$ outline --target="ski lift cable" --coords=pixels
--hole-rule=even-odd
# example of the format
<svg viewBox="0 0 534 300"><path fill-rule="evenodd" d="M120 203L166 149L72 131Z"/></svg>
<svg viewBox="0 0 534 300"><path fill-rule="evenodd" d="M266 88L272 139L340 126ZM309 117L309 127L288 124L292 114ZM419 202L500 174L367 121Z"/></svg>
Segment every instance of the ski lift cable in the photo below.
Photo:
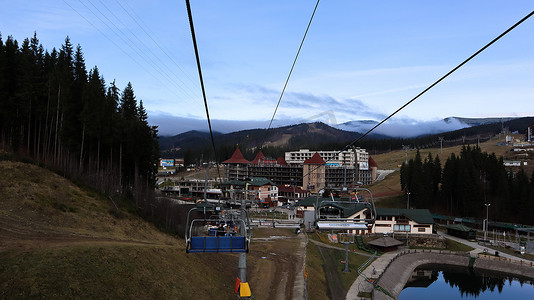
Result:
<svg viewBox="0 0 534 300"><path fill-rule="evenodd" d="M316 4L313 11L302 39L294 60L290 69L289 73L287 77L281 93L269 124L267 129L266 129L264 137L260 145L260 148L262 148L264 143L265 143L268 135L268 131L269 131L271 127L276 114L282 99L287 86L298 58L303 45L310 27L319 4L320 0L317 0Z"/></svg>
<svg viewBox="0 0 534 300"><path fill-rule="evenodd" d="M198 50L195 33L192 14L189 0L185 0L186 4L188 16L191 32L193 45L195 54L201 87L204 103L207 120L210 134L211 142L213 149L215 160L217 163L217 154L212 128L211 122L209 114L209 110L206 95L203 79L200 61ZM222 178L221 177L219 165L218 163L216 164L217 168L218 178Z"/></svg>
<svg viewBox="0 0 534 300"><path fill-rule="evenodd" d="M338 151L337 155L348 149L361 140L366 136L406 107L412 103L424 94L467 63L477 56L493 44L510 32L533 15L534 10L527 15L484 46L447 73L417 95L403 105L383 120L370 129L362 135L350 143L346 145L343 149ZM308 173L303 175L302 178L310 175L314 171L320 167L311 168L311 169ZM331 159L324 161L327 162L331 160Z"/></svg>

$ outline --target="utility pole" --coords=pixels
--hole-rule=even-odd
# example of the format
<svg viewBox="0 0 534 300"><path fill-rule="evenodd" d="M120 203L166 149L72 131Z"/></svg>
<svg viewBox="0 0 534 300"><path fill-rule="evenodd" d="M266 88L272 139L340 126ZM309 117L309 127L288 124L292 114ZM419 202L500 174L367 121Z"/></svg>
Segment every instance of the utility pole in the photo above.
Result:
<svg viewBox="0 0 534 300"><path fill-rule="evenodd" d="M204 203L207 203L207 194L208 184L209 170L209 166L210 168L209 162L206 166L206 174L205 178L204 195Z"/></svg>
<svg viewBox="0 0 534 300"><path fill-rule="evenodd" d="M410 147L411 146L407 145L408 146L402 145L402 147L405 152L405 163L407 166L407 153L410 148Z"/></svg>
<svg viewBox="0 0 534 300"><path fill-rule="evenodd" d="M407 195L407 209L409 209L409 205L410 195L411 194L408 190Z"/></svg>
<svg viewBox="0 0 534 300"><path fill-rule="evenodd" d="M484 232L484 240L487 240L487 232L489 225L489 206L492 204L487 203L483 204L486 206L486 212L487 212L485 221Z"/></svg>
<svg viewBox="0 0 534 300"><path fill-rule="evenodd" d="M247 282L246 275L246 253L239 253L238 270L238 277L241 282ZM243 198L241 201L241 216L242 220L245 220L246 216L244 212L246 208L245 200ZM241 234L245 235L246 233L246 228L242 228L246 226L247 225L241 227ZM245 223L246 224L246 220Z"/></svg>
<svg viewBox="0 0 534 300"><path fill-rule="evenodd" d="M247 280L246 275L246 253L239 253L238 262L238 280L240 281L240 296L242 295L248 297L250 297L250 291ZM244 225L239 229L241 235L246 236L247 232L250 228L246 228L249 224L247 223L246 204L245 199L241 199L241 207L240 218L244 221ZM241 289L243 282L248 290L249 291L244 291L244 295L242 293ZM248 295L245 294L248 292ZM247 197L248 199L248 194Z"/></svg>

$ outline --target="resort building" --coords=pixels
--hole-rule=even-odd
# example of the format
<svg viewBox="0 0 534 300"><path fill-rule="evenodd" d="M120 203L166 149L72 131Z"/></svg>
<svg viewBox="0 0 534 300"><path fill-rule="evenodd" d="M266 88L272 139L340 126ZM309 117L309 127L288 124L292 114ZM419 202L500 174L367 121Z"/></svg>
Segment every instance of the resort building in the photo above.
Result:
<svg viewBox="0 0 534 300"><path fill-rule="evenodd" d="M433 234L434 220L432 215L428 209L406 209L384 208L377 208L374 224L369 223L367 229L349 230L353 233L360 234L374 233L385 234L403 233L414 234ZM348 224L353 224L357 220L370 219L370 213L368 206L361 202L356 202L350 203L337 198L333 202L331 198L308 197L296 203L298 209L297 214L299 217L304 218L304 224L310 228L315 221L342 220ZM316 213L316 207L320 208Z"/></svg>
<svg viewBox="0 0 534 300"><path fill-rule="evenodd" d="M356 148L342 152L330 151L312 151L305 149L294 152L286 152L285 157L280 157L276 159L266 157L260 150L252 161L245 159L240 150L236 149L230 158L222 162L225 168L225 177L229 180L242 180L252 177L264 177L279 185L294 185L314 193L326 188L336 188L351 187L360 183L364 185L371 184L376 178L376 164L364 149Z"/></svg>

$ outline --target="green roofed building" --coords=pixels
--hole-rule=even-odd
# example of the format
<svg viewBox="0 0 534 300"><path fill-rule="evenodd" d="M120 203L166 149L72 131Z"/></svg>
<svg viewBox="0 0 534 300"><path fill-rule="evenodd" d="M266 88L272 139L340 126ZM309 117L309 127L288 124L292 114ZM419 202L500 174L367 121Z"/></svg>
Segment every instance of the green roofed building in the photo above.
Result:
<svg viewBox="0 0 534 300"><path fill-rule="evenodd" d="M385 208L377 208L377 217L373 229L373 233L401 233L424 234L432 234L434 222L432 215L428 209L407 209Z"/></svg>
<svg viewBox="0 0 534 300"><path fill-rule="evenodd" d="M433 234L434 218L428 209L407 209L385 208L376 208L377 217L370 233L400 233L423 234ZM361 202L347 203L338 198L334 201L330 198L307 197L297 202L296 205L301 211L308 212L315 212L316 206L320 210L318 214L320 221L334 218L351 220L352 219L364 219L369 217L369 212L365 203Z"/></svg>
<svg viewBox="0 0 534 300"><path fill-rule="evenodd" d="M476 240L476 231L473 229L467 226L460 224L452 224L446 226L448 235L449 234L458 237L470 240Z"/></svg>

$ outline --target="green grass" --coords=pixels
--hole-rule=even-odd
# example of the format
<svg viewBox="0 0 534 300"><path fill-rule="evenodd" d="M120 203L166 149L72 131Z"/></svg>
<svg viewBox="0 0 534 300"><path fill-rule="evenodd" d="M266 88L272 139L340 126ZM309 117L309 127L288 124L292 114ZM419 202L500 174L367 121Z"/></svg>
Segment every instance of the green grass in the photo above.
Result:
<svg viewBox="0 0 534 300"><path fill-rule="evenodd" d="M488 246L488 248L504 253L505 253L516 256L516 257L527 260L534 261L534 255L526 253L523 255L522 255L516 250L512 248L507 247L495 246ZM490 251L487 253L491 255L495 253L494 251Z"/></svg>
<svg viewBox="0 0 534 300"><path fill-rule="evenodd" d="M309 238L323 242L333 246L339 246L340 250L325 248L322 249L325 256L331 257L334 264L325 266L325 264L315 244L309 243L307 247L306 267L308 274L308 292L311 299L326 299L329 297L324 293L328 290L325 275L325 268L332 269L337 273L342 286L347 292L358 276L359 276L357 270L369 257L352 253L349 254L349 273L343 272L344 268L344 264L341 262L345 260L344 244L333 244L329 243L325 233L318 234L310 234ZM354 244L349 246L357 248Z"/></svg>
<svg viewBox="0 0 534 300"><path fill-rule="evenodd" d="M446 239L447 250L461 252L468 252L473 250L475 249L471 247L462 243L457 242L449 239Z"/></svg>
<svg viewBox="0 0 534 300"><path fill-rule="evenodd" d="M375 203L376 207L381 208L406 208L406 200L405 200L403 195L399 195L401 196L386 197L381 199Z"/></svg>
<svg viewBox="0 0 534 300"><path fill-rule="evenodd" d="M0 299L27 298L41 298L115 299L132 298L141 299L186 299L194 295L198 299L229 299L233 297L233 276L221 276L222 263L220 259L209 263L193 255L189 256L173 247L108 246L94 247L75 246L59 249L40 250L27 253L13 252L0 252Z"/></svg>
<svg viewBox="0 0 534 300"><path fill-rule="evenodd" d="M323 268L323 261L319 252L316 246L312 243L308 243L306 250L306 263L305 270L307 274L307 293L309 299L328 299L327 292L327 287L326 280Z"/></svg>
<svg viewBox="0 0 534 300"><path fill-rule="evenodd" d="M348 291L356 279L359 275L357 269L370 257L359 255L349 254L349 268L350 272L348 273L343 272L344 268L344 264L340 262L345 260L345 252L331 249L327 250L334 256L339 263L337 266L338 273L340 277L343 287Z"/></svg>
<svg viewBox="0 0 534 300"><path fill-rule="evenodd" d="M132 202L122 199L114 199L119 206L121 218L110 216L111 201L85 186L77 186L64 178L34 165L0 160L0 223L4 231L0 240L0 299L180 299L232 299L237 269L237 256L222 254L186 254L183 241L157 231L155 227L133 214L128 214L127 210L135 211ZM4 240L4 233L8 234L8 240Z"/></svg>

